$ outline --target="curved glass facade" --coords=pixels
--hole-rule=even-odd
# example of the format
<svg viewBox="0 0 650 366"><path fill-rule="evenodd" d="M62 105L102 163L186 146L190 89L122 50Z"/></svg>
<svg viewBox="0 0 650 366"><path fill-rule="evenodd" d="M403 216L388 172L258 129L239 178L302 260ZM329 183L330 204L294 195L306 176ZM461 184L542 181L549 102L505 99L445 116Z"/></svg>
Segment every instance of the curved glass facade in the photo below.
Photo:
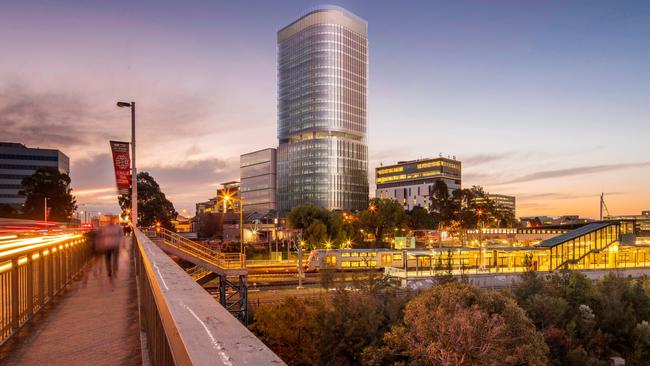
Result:
<svg viewBox="0 0 650 366"><path fill-rule="evenodd" d="M297 205L311 203L331 209L354 210L368 207L368 172L366 134L367 54L367 23L344 10L328 8L312 11L278 32L278 196L280 210L288 210Z"/></svg>

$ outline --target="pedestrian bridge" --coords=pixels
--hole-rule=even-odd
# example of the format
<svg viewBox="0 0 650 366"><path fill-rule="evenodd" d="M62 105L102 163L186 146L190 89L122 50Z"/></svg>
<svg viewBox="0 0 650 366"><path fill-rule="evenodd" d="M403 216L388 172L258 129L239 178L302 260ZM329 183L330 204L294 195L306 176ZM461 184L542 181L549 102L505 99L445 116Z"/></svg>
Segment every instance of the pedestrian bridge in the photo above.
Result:
<svg viewBox="0 0 650 366"><path fill-rule="evenodd" d="M134 238L124 237L121 242L112 276L108 277L103 259L92 255L90 245L84 236L73 233L41 238L3 240L0 244L0 345L0 365L49 365L53 364L82 365L284 365L282 361L258 339L227 309L214 299L165 253L175 251L179 257L194 255L192 262L201 262L211 273L228 278L234 276L245 281L245 266L242 258L235 259L208 252L196 253L190 243L180 242L169 233L135 230ZM225 296L232 296L231 290L227 290Z"/></svg>

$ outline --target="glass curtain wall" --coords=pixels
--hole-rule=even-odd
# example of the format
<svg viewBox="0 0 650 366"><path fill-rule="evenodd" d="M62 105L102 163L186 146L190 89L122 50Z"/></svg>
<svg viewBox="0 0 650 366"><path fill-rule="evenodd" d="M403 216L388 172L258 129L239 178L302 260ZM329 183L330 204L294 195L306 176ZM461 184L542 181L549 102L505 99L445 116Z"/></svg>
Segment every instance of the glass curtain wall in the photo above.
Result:
<svg viewBox="0 0 650 366"><path fill-rule="evenodd" d="M339 8L326 8L311 12L278 32L278 197L280 210L288 210L297 205L311 203L331 209L353 210L367 208L368 196L368 180L366 130L367 42L367 24L359 18Z"/></svg>

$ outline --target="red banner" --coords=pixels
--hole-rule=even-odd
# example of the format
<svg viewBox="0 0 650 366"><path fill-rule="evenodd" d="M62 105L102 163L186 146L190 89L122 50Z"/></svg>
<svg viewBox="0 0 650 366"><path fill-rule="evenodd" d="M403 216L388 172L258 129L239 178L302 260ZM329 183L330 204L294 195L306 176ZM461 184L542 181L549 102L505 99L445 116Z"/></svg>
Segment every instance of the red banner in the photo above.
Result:
<svg viewBox="0 0 650 366"><path fill-rule="evenodd" d="M126 142L110 141L114 165L117 188L120 195L128 194L131 183L130 158L129 147L129 143Z"/></svg>

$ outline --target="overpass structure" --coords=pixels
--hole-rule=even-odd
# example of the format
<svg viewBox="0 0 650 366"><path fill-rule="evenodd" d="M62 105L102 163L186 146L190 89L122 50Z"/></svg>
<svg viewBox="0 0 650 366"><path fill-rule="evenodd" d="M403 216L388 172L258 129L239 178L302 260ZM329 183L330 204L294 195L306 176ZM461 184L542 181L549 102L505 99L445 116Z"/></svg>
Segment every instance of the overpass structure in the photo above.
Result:
<svg viewBox="0 0 650 366"><path fill-rule="evenodd" d="M157 227L143 230L144 234L161 248L165 252L178 257L195 265L189 273L194 280L202 284L218 277L219 302L245 324L248 318L247 279L247 273L245 255L238 253L224 253L212 250L184 237L166 229Z"/></svg>
<svg viewBox="0 0 650 366"><path fill-rule="evenodd" d="M0 313L0 364L50 365L54 361L59 364L131 364L164 365L285 365L282 361L258 339L225 307L219 303L165 253L176 251L176 256L194 254L193 263L198 263L215 275L235 278L245 284L246 274L243 258L233 258L212 253L195 252L188 242L179 243L173 235L162 232L142 231L135 229L133 239L124 237L117 253L116 270L110 278L105 274L103 261L91 255L91 242L81 234L66 234L59 237L34 238L32 242L9 242L0 236L0 277L2 309ZM226 289L226 298L234 291Z"/></svg>

